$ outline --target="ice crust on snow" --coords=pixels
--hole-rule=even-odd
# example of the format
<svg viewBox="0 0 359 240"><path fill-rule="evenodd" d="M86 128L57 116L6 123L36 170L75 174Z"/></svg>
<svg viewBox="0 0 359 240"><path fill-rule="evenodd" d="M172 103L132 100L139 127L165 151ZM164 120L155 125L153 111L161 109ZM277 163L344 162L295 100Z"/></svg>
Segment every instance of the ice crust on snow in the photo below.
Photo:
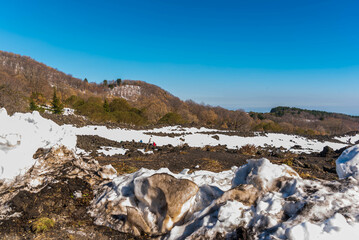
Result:
<svg viewBox="0 0 359 240"><path fill-rule="evenodd" d="M25 173L35 162L33 156L38 148L49 148L53 146L58 146L62 145L67 147L68 149L75 150L76 142L76 135L69 129L58 125L52 121L42 118L38 112L28 113L16 113L12 116L9 116L3 107L0 111L0 121L1 125L0 132L0 180L10 180L21 174Z"/></svg>
<svg viewBox="0 0 359 240"><path fill-rule="evenodd" d="M141 183L147 178L157 173L167 173L178 179L187 179L196 183L199 189L184 220L176 225L165 234L165 239L195 239L199 237L214 239L219 233L226 237L235 236L238 226L253 229L256 239L337 239L344 236L348 239L359 239L359 184L356 179L351 178L337 182L303 180L288 166L271 164L266 158L259 160L249 160L247 164L239 168L235 167L228 171L217 173L202 171L190 173L184 171L179 174L175 174L166 169L155 170L142 169L134 173L115 177L111 183L100 188L93 202L91 213L96 219L97 224L110 226L123 231L124 222L111 220L111 215L126 215L126 207L134 208L142 214L151 227L155 229L158 216L145 204L136 198L135 189L139 178ZM261 190L255 204L250 206L234 199L219 203L219 199L229 190L236 188L239 184L245 184L242 186L253 186ZM107 206L116 206L112 210Z"/></svg>

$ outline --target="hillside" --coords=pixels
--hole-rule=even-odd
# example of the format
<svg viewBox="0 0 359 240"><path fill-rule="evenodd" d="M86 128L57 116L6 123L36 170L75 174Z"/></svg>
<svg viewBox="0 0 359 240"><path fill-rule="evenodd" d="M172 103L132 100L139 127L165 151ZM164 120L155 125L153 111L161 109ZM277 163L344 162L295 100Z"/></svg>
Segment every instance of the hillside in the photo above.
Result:
<svg viewBox="0 0 359 240"><path fill-rule="evenodd" d="M213 127L223 129L231 129L243 132L256 131L293 133L303 135L338 135L359 130L359 118L341 114L285 107L274 108L270 113L246 113L239 110L233 111L222 108L203 105L198 104L192 101L183 101L157 86L140 81L124 80L105 80L101 84L90 83L85 79L79 79L38 62L26 56L0 51L0 107L5 107L9 113L30 111L29 103L31 99L39 106L50 105L53 95L54 87L65 106L74 108L78 114L86 116L91 120L100 123L109 122L144 126L155 125L171 125L175 124Z"/></svg>

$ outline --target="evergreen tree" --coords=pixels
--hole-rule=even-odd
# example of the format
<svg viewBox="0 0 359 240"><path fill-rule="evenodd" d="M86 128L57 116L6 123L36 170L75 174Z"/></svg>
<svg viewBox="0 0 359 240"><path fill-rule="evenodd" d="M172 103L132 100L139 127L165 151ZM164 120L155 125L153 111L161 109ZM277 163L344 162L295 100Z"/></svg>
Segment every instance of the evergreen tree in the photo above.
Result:
<svg viewBox="0 0 359 240"><path fill-rule="evenodd" d="M106 99L105 100L103 106L103 107L106 112L110 112L110 108L108 103Z"/></svg>
<svg viewBox="0 0 359 240"><path fill-rule="evenodd" d="M88 81L86 77L84 80L85 83L88 83Z"/></svg>
<svg viewBox="0 0 359 240"><path fill-rule="evenodd" d="M53 101L51 102L52 108L51 106L53 113L58 114L62 114L63 110L63 105L58 97L57 98L56 88L54 88Z"/></svg>
<svg viewBox="0 0 359 240"><path fill-rule="evenodd" d="M35 102L33 98L31 98L30 101L30 111L37 111L38 109L38 107Z"/></svg>
<svg viewBox="0 0 359 240"><path fill-rule="evenodd" d="M116 81L118 86L121 85L122 80L120 79L122 78L118 78Z"/></svg>
<svg viewBox="0 0 359 240"><path fill-rule="evenodd" d="M107 86L108 85L108 81L106 80L104 80L103 83L104 86Z"/></svg>

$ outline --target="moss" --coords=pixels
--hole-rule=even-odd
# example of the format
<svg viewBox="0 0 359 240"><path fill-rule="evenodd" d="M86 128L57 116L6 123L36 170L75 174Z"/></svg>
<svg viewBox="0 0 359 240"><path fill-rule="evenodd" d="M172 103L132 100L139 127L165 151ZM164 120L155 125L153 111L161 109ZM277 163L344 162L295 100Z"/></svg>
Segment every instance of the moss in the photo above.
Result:
<svg viewBox="0 0 359 240"><path fill-rule="evenodd" d="M45 232L49 230L50 228L54 227L55 223L55 221L51 219L46 217L43 217L38 219L33 222L32 221L31 227L32 231L36 233Z"/></svg>
<svg viewBox="0 0 359 240"><path fill-rule="evenodd" d="M285 164L291 167L293 166L293 159L289 158L291 159L286 159L282 162Z"/></svg>

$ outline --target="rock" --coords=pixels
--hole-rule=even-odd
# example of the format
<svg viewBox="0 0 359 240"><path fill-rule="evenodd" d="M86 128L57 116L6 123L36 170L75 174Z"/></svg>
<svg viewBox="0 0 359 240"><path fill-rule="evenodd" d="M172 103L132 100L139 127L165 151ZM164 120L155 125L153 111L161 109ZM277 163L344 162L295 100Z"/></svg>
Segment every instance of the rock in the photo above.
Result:
<svg viewBox="0 0 359 240"><path fill-rule="evenodd" d="M217 140L219 140L219 136L218 135L214 135L211 137Z"/></svg>
<svg viewBox="0 0 359 240"><path fill-rule="evenodd" d="M157 223L160 233L168 232L173 226L183 218L188 211L191 205L190 203L194 198L194 197L199 190L198 186L190 180L182 179L178 179L168 174L162 173L160 174L155 174L147 178L136 179L134 183L135 185L134 190L136 198L145 205L149 207L150 211L154 213L157 217Z"/></svg>
<svg viewBox="0 0 359 240"><path fill-rule="evenodd" d="M326 171L327 172L336 174L336 168L334 167L330 168L323 166L323 171Z"/></svg>
<svg viewBox="0 0 359 240"><path fill-rule="evenodd" d="M336 153L334 151L331 147L328 146L325 146L321 152L318 154L322 157L327 157Z"/></svg>

